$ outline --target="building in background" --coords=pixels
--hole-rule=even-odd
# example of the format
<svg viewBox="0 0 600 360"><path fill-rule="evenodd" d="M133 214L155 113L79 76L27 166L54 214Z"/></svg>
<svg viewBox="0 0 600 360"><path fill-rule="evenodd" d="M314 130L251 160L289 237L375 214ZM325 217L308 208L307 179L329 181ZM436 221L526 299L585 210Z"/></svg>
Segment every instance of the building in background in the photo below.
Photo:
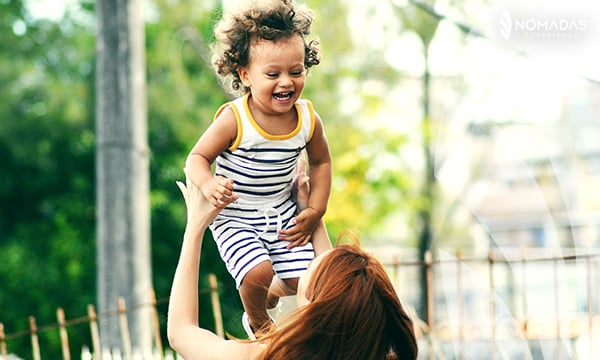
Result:
<svg viewBox="0 0 600 360"><path fill-rule="evenodd" d="M563 90L560 112L556 119L541 119L533 123L524 118L500 124L480 124L471 128L471 135L482 137L481 127L486 126L485 138L489 159L478 182L485 185L487 192L468 205L474 215L475 226L481 226L483 231L477 232L487 237L491 248L499 247L570 248L600 248L600 140L600 84L580 79L571 87Z"/></svg>

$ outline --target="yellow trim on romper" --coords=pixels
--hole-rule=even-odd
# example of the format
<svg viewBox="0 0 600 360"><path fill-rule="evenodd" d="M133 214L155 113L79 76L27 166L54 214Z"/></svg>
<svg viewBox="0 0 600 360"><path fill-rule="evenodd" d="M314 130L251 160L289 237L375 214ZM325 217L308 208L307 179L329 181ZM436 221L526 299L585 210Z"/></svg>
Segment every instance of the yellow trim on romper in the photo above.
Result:
<svg viewBox="0 0 600 360"><path fill-rule="evenodd" d="M299 104L295 103L294 105L297 113L298 119L296 128L291 132L287 134L280 135L276 135L270 134L263 130L253 117L251 113L248 105L248 101L250 93L245 95L244 100L243 101L246 113L250 122L260 135L269 140L285 140L291 138L297 134L301 130L302 126L302 113Z"/></svg>
<svg viewBox="0 0 600 360"><path fill-rule="evenodd" d="M237 108L232 102L228 102L230 103L223 104L217 111L214 117L213 122L228 106L233 110L237 126L237 133L236 137L233 142L227 150L233 151L238 147L241 142L243 129L242 128L241 119Z"/></svg>

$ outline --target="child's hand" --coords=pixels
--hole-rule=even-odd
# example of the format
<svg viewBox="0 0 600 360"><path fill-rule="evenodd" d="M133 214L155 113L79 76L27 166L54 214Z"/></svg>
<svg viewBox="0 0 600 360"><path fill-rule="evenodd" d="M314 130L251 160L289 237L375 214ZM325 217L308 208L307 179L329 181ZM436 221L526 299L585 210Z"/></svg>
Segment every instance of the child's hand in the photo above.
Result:
<svg viewBox="0 0 600 360"><path fill-rule="evenodd" d="M225 208L229 204L237 200L239 196L233 192L233 180L220 176L215 176L212 180L202 185L202 191L204 195L210 202L214 206L218 208Z"/></svg>
<svg viewBox="0 0 600 360"><path fill-rule="evenodd" d="M306 245L311 240L312 234L320 221L321 217L313 208L308 208L301 211L299 215L292 219L292 222L296 225L286 230L280 230L278 239L288 241L291 243L287 246L288 250L294 247Z"/></svg>
<svg viewBox="0 0 600 360"><path fill-rule="evenodd" d="M209 203L201 191L189 180L187 171L184 167L184 172L186 177L185 182L179 181L175 181L180 190L184 198L187 211L187 226L193 226L196 224L202 226L207 226L214 218L220 210Z"/></svg>

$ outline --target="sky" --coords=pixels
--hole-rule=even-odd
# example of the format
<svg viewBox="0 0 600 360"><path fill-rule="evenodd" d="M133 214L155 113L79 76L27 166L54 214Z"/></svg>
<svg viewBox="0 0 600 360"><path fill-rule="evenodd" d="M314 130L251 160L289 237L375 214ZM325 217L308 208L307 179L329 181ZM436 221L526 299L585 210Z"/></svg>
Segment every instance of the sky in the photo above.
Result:
<svg viewBox="0 0 600 360"><path fill-rule="evenodd" d="M36 18L45 18L53 20L60 20L65 13L66 8L75 8L78 4L78 0L26 0L27 7L32 16Z"/></svg>

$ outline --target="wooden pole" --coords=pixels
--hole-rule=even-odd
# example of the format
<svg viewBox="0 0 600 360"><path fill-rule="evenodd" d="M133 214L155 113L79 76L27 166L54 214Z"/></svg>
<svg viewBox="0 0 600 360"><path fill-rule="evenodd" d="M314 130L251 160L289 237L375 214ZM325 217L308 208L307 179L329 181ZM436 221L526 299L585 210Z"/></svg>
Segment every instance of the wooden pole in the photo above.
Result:
<svg viewBox="0 0 600 360"><path fill-rule="evenodd" d="M57 308L57 317L59 328L60 337L63 356L63 360L71 360L68 338L68 334L66 328L66 324L64 310L61 308Z"/></svg>
<svg viewBox="0 0 600 360"><path fill-rule="evenodd" d="M434 359L434 348L433 350L434 342L435 331L434 316L434 303L433 286L433 282L432 255L430 250L425 252L425 267L426 274L425 278L426 282L426 311L429 330L429 359L432 360Z"/></svg>
<svg viewBox="0 0 600 360"><path fill-rule="evenodd" d="M160 331L160 324L156 307L157 305L156 299L156 295L154 289L150 289L150 293L152 308L152 312L151 317L153 334L156 350L160 355L160 359L164 359L164 353L163 349L161 336Z"/></svg>
<svg viewBox="0 0 600 360"><path fill-rule="evenodd" d="M528 342L530 337L529 332L529 316L528 312L527 291L527 260L526 247L521 247L521 256L520 260L521 266L521 297L523 312L523 318L521 328L523 335L525 341ZM532 360L532 355L531 351L527 351L525 355L525 360Z"/></svg>
<svg viewBox="0 0 600 360"><path fill-rule="evenodd" d="M2 323L0 323L0 355L5 356L7 356L6 337L4 330L4 324Z"/></svg>
<svg viewBox="0 0 600 360"><path fill-rule="evenodd" d="M592 280L590 260L590 256L588 253L586 257L586 271L587 293L587 301L588 323L589 345L589 351L590 359L592 359L594 354L594 340L593 317L593 307L592 302L593 298L592 293Z"/></svg>
<svg viewBox="0 0 600 360"><path fill-rule="evenodd" d="M87 309L88 315L90 322L90 330L92 341L93 360L101 360L101 346L99 332L98 321L94 306L92 304L88 304Z"/></svg>
<svg viewBox="0 0 600 360"><path fill-rule="evenodd" d="M465 347L464 330L464 294L462 274L462 254L459 250L456 253L456 265L457 263L456 271L457 291L458 307L459 305L458 313L459 311L458 318L459 346L459 359L464 360L465 356L464 345Z"/></svg>
<svg viewBox="0 0 600 360"><path fill-rule="evenodd" d="M552 263L553 263L554 289L555 321L556 351L556 360L562 360L561 341L561 336L560 303L559 275L558 272L558 258L554 255Z"/></svg>
<svg viewBox="0 0 600 360"><path fill-rule="evenodd" d="M529 340L528 327L528 317L527 290L526 263L527 263L526 258L526 248L522 246L521 251L521 296L523 316L522 325L522 330L524 338L528 341Z"/></svg>
<svg viewBox="0 0 600 360"><path fill-rule="evenodd" d="M41 360L40 351L38 333L35 317L34 316L30 316L29 318L30 332L32 348L32 355L34 360Z"/></svg>
<svg viewBox="0 0 600 360"><path fill-rule="evenodd" d="M126 360L130 360L132 356L132 347L127 318L126 307L125 301L123 297L118 297L118 308L121 338Z"/></svg>
<svg viewBox="0 0 600 360"><path fill-rule="evenodd" d="M220 337L224 338L224 332L222 316L218 290L217 278L212 272L209 276L209 280L211 295L212 310L214 315L216 332Z"/></svg>
<svg viewBox="0 0 600 360"><path fill-rule="evenodd" d="M392 258L393 269L392 267L394 283L395 284L397 289L401 289L398 278L399 276L399 260L397 254L394 254Z"/></svg>
<svg viewBox="0 0 600 360"><path fill-rule="evenodd" d="M491 332L491 359L494 360L496 359L496 330L497 326L496 321L496 308L495 289L494 266L494 254L491 249L488 253L489 288L490 290L489 294L490 298L490 310Z"/></svg>

